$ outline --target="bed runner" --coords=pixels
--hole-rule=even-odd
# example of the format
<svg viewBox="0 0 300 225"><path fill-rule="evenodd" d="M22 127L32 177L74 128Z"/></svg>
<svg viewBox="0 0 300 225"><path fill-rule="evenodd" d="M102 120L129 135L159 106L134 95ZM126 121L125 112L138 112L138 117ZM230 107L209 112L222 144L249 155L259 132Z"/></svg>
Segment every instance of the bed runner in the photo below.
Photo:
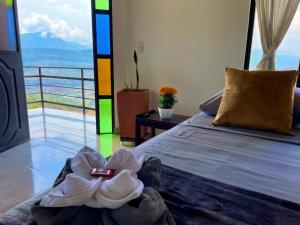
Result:
<svg viewBox="0 0 300 225"><path fill-rule="evenodd" d="M160 186L160 193L168 207L177 225L260 225L294 225L299 224L300 218L300 206L294 203L246 190L205 178L164 165L161 167ZM34 201L30 201L19 206L15 209L0 217L0 225L36 225L30 214L30 209ZM87 225L88 221L86 215L99 215L99 213L93 213L98 209L92 209L85 207L76 207L71 212L79 219L83 219ZM159 183L155 181L160 179L158 177L153 180L153 175L147 175L141 179L149 181L154 188L158 188ZM59 177L63 178L72 171L63 170ZM60 218L66 220L65 211ZM59 212L54 212L55 216L60 216ZM58 179L56 183L60 183L63 179ZM51 216L47 210L47 217ZM123 215L128 216L128 211ZM48 220L47 224L53 224ZM143 225L141 224L129 224L132 225ZM73 223L62 223L65 225ZM145 182L145 186L150 185ZM98 217L93 218L98 221ZM87 217L91 220L93 217ZM107 225L110 223L103 223Z"/></svg>
<svg viewBox="0 0 300 225"><path fill-rule="evenodd" d="M235 187L205 178L167 166L162 166L161 177L161 190L160 192L178 225L193 225L197 224L202 225L248 225L293 225L300 224L300 205L265 195Z"/></svg>

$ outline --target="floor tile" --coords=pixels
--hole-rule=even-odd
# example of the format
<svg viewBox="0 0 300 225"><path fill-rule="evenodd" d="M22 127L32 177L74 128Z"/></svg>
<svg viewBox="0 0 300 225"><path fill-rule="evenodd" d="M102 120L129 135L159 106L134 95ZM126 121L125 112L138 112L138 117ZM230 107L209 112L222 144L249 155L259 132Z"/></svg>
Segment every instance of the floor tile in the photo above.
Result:
<svg viewBox="0 0 300 225"><path fill-rule="evenodd" d="M29 110L29 120L31 141L18 146L0 154L0 213L3 213L17 204L52 186L54 180L65 164L66 159L74 157L77 152L85 146L88 146L102 153L105 157L110 155L115 151L121 148L128 148L122 146L118 135L108 134L96 136L96 127L95 116L88 116L84 119L82 114L51 109L45 109L43 115L43 110L39 109Z"/></svg>
<svg viewBox="0 0 300 225"><path fill-rule="evenodd" d="M53 184L54 178L47 175L43 173L39 172L27 167L13 162L9 160L0 158L0 180L1 178L0 187L0 210L2 213L13 207L19 203L31 197L36 194L41 192L45 190Z"/></svg>
<svg viewBox="0 0 300 225"><path fill-rule="evenodd" d="M68 158L73 158L75 155L75 153L71 154L72 153L67 153L63 152L59 154L58 154L38 162L33 164L32 167L35 170L49 175L55 178L57 177L59 173L62 169L64 167L65 163Z"/></svg>

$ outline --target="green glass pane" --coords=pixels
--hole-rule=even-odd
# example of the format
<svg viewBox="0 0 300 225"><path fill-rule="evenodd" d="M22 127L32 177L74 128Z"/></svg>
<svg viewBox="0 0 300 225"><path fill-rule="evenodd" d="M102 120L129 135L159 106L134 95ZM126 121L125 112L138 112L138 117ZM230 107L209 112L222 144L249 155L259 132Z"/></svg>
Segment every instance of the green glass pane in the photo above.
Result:
<svg viewBox="0 0 300 225"><path fill-rule="evenodd" d="M109 0L95 0L96 2L96 9L101 10L109 10L109 6L110 8L109 4Z"/></svg>
<svg viewBox="0 0 300 225"><path fill-rule="evenodd" d="M113 134L102 134L98 136L98 139L99 153L103 155L102 156L106 158L107 157L111 156L113 152Z"/></svg>
<svg viewBox="0 0 300 225"><path fill-rule="evenodd" d="M100 125L99 123L100 129L100 133L111 133L113 132L112 123L112 100L110 99L100 99L99 102L99 119Z"/></svg>
<svg viewBox="0 0 300 225"><path fill-rule="evenodd" d="M8 6L12 6L13 4L13 0L0 0L0 5L1 3L7 5Z"/></svg>

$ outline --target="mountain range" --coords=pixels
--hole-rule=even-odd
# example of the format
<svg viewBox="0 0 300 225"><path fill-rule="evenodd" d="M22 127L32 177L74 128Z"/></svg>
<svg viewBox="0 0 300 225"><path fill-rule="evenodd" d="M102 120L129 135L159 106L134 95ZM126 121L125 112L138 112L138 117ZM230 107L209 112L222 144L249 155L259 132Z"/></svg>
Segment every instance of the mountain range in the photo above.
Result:
<svg viewBox="0 0 300 225"><path fill-rule="evenodd" d="M23 62L24 66L48 66L71 67L93 67L93 52L91 44L86 44L86 45L74 42L69 42L57 37L53 34L37 32L38 33L29 33L21 34L20 38L22 50L22 54Z"/></svg>
<svg viewBox="0 0 300 225"><path fill-rule="evenodd" d="M66 41L50 33L40 32L36 32L34 33L25 33L20 35L21 44L22 48L29 48L31 49L35 48L50 49L62 49L75 50L92 49L92 45L90 44L81 44L76 42Z"/></svg>
<svg viewBox="0 0 300 225"><path fill-rule="evenodd" d="M93 52L91 44L81 44L76 42L72 42L66 41L50 33L45 33L38 32L34 33L26 33L20 35L22 49L23 61L24 66L52 66L75 67L93 67ZM299 57L288 54L281 52L277 52L276 59L276 69L297 69L299 64ZM262 54L262 50L253 49L251 52L250 68L255 69L257 64L261 58Z"/></svg>

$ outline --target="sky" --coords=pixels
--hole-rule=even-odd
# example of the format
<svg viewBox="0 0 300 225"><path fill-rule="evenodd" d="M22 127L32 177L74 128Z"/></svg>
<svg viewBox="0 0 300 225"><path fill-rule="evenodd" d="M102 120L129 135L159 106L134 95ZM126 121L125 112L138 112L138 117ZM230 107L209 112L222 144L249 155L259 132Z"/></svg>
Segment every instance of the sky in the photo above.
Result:
<svg viewBox="0 0 300 225"><path fill-rule="evenodd" d="M21 34L35 32L50 33L64 40L76 42L83 44L87 44L92 42L91 8L90 4L90 0L17 0L20 28Z"/></svg>
<svg viewBox="0 0 300 225"><path fill-rule="evenodd" d="M300 5L299 5L295 16L290 27L279 48L277 51L277 53L279 52L283 54L292 55L300 57ZM261 45L259 33L258 22L256 17L254 28L253 39L252 46L252 50L261 49Z"/></svg>
<svg viewBox="0 0 300 225"><path fill-rule="evenodd" d="M17 0L18 4L19 20L21 33L42 32L51 33L67 41L73 41L84 44L91 43L92 39L91 17L90 0ZM294 19L291 25L287 35L286 35L277 52L292 55L299 56L300 48L300 7L299 5ZM256 17L253 37L252 50L261 49L258 25Z"/></svg>

